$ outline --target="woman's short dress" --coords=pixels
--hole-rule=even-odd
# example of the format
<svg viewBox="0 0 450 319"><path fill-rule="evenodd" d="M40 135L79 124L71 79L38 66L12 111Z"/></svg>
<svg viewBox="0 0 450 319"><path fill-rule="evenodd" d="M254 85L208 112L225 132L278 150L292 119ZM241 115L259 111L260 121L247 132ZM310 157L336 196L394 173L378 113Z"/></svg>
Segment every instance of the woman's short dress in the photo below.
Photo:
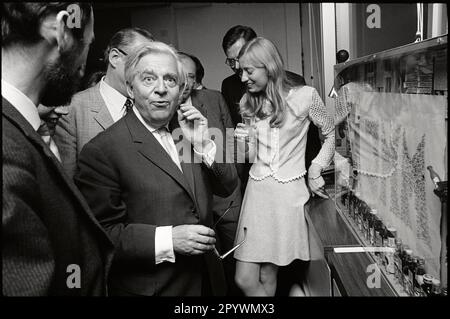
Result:
<svg viewBox="0 0 450 319"><path fill-rule="evenodd" d="M291 89L286 99L288 106L284 124L278 128L270 127L270 117L256 122L256 158L250 170L250 176L243 199L235 243L241 242L244 237L244 228L246 228L246 236L244 244L234 251L234 258L240 261L260 263L272 263L280 266L289 265L294 259L309 260L309 245L307 224L304 213L304 207L310 196L304 177L306 173L304 158L306 146L307 131L311 120L319 127L325 137L325 141L318 155L313 161L325 168L329 165L334 153L334 130L333 119L328 113L316 90L312 87L305 86Z"/></svg>

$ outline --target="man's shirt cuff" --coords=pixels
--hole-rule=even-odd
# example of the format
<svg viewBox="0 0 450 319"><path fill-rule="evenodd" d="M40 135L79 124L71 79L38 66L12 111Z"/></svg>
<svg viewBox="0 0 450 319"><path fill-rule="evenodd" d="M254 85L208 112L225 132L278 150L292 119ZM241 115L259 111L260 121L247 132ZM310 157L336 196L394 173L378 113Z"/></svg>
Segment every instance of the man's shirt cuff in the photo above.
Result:
<svg viewBox="0 0 450 319"><path fill-rule="evenodd" d="M155 263L158 264L164 262L170 262L175 263L175 255L173 249L172 230L172 226L162 226L156 228L155 235Z"/></svg>
<svg viewBox="0 0 450 319"><path fill-rule="evenodd" d="M209 150L203 153L201 153L194 149L194 153L201 157L204 163L209 167L211 167L214 162L217 148L216 147L215 142L209 139L208 142L207 148L209 148Z"/></svg>

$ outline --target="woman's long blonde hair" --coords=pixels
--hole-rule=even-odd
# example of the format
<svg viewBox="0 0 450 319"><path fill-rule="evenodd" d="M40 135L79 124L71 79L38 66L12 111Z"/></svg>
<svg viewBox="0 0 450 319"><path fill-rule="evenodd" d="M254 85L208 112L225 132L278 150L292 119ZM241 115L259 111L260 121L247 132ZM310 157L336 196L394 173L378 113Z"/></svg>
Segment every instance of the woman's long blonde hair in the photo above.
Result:
<svg viewBox="0 0 450 319"><path fill-rule="evenodd" d="M274 44L270 41L262 37L257 37L246 43L242 48L238 56L239 59L245 56L248 59L255 65L262 65L266 70L268 77L268 82L264 91L256 93L251 93L247 90L243 98L240 103L240 113L243 115L255 116L259 118L264 118L265 116L262 110L263 103L270 103L273 110L270 122L271 127L280 127L284 121L286 109L286 105L282 95L284 91L287 91L294 86L287 78L284 68L284 64L281 56Z"/></svg>

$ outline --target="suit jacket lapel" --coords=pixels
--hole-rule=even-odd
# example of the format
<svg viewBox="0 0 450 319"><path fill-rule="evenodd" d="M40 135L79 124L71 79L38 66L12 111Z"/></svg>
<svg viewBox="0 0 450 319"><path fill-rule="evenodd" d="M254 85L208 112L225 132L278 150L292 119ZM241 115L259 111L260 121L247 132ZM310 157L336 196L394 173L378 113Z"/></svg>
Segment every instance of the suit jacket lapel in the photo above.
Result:
<svg viewBox="0 0 450 319"><path fill-rule="evenodd" d="M156 139L151 132L148 131L138 119L134 113L135 112L129 112L125 118L126 123L132 137L132 139L136 146L139 153L140 153L145 157L152 162L162 170L169 175L183 187L192 199L194 203L196 203L194 194L190 184L186 177L193 174L191 168L189 168L190 164L182 164L183 174L158 141Z"/></svg>
<svg viewBox="0 0 450 319"><path fill-rule="evenodd" d="M100 81L91 91L91 99L92 103L91 108L91 112L95 113L94 118L103 129L105 130L114 123L113 119L110 113L100 92Z"/></svg>
<svg viewBox="0 0 450 319"><path fill-rule="evenodd" d="M3 115L10 119L23 133L30 141L33 144L39 149L48 157L55 169L61 176L68 187L77 199L83 208L84 213L92 220L106 236L106 233L95 218L90 212L90 209L84 199L84 198L73 182L65 172L61 164L49 148L44 142L41 137L18 111L6 100L2 98L2 111Z"/></svg>

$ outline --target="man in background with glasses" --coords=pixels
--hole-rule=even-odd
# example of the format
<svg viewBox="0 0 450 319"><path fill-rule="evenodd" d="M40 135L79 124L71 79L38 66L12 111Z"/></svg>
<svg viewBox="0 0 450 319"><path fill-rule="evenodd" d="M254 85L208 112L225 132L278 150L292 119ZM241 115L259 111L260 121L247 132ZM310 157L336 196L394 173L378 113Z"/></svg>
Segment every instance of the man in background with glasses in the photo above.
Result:
<svg viewBox="0 0 450 319"><path fill-rule="evenodd" d="M83 146L99 133L103 131L122 117L132 105L127 94L124 73L124 66L127 55L141 45L154 40L153 36L148 31L138 28L126 28L115 33L111 39L104 55L104 60L106 64L106 75L94 86L75 94L69 107L69 114L60 118L54 139L59 150L65 171L72 177L76 169L78 156Z"/></svg>

